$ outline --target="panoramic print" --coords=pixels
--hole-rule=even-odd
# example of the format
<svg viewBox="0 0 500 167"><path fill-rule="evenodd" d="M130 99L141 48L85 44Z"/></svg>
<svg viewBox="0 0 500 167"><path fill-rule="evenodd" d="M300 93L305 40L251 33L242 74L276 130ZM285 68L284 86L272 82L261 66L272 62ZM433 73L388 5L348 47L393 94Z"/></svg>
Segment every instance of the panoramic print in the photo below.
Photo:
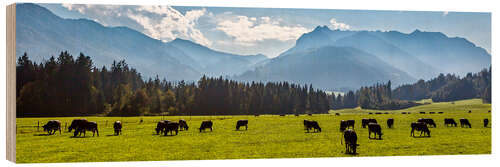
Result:
<svg viewBox="0 0 500 167"><path fill-rule="evenodd" d="M314 9L257 8L177 6L154 6L18 3L16 7L16 163L195 160L234 159L347 157L491 154L491 13L439 11L434 12Z"/></svg>

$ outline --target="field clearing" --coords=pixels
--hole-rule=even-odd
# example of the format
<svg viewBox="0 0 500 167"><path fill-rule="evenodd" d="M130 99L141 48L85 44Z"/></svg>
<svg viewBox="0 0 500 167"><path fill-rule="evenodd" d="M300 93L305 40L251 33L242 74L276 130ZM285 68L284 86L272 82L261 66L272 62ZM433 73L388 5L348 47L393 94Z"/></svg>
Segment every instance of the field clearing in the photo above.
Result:
<svg viewBox="0 0 500 167"><path fill-rule="evenodd" d="M289 115L282 117L274 115L248 116L191 116L143 117L84 117L90 121L96 121L99 125L99 137L93 137L91 132L84 138L72 138L73 133L69 133L64 128L61 136L58 131L55 135L47 136L41 127L38 132L36 127L38 120L41 126L49 120L56 119L61 121L63 128L75 118L20 118L16 120L17 125L16 146L16 159L18 163L53 162L81 162L187 160L214 159L295 158L322 157L426 155L476 154L491 154L491 128L483 128L483 119L487 118L491 120L490 104L482 104L480 99L473 99L446 103L434 103L415 107L403 110L389 111L366 110L356 109L334 110L327 114L309 116L305 115L295 116ZM358 135L358 155L344 154L345 149L341 142L341 134L339 130L340 120L355 119L356 123L355 129ZM176 121L180 119L185 119L191 128L187 131L182 131L176 136L160 136L155 134L154 130L157 121L162 119ZM437 128L430 128L432 138L416 138L410 137L410 123L424 117L436 120ZM376 118L382 127L383 140L368 140L368 130L361 127L361 118ZM454 118L457 123L459 118L468 118L473 128L447 127L443 126L443 118ZM304 119L317 120L323 131L319 133L305 133L302 122ZM214 131L199 133L198 128L202 120L214 120ZM117 136L113 135L112 123L117 120L123 121L123 135ZM249 119L249 130L235 131L236 120ZM394 128L388 129L386 123L387 118L395 118ZM377 114L369 115L369 112L387 112L390 114ZM418 114L418 112L432 112L437 114ZM401 112L411 112L411 114L401 114ZM334 113L341 113L337 117ZM140 123L141 118L144 122Z"/></svg>

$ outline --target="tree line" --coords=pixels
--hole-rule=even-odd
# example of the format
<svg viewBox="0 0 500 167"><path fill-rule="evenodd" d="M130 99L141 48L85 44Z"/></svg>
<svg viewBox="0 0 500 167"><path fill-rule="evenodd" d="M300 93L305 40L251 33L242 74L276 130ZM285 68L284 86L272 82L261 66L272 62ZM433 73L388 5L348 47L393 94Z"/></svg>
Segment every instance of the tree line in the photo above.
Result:
<svg viewBox="0 0 500 167"><path fill-rule="evenodd" d="M393 89L394 99L411 100L431 99L436 102L444 102L475 98L482 98L484 103L491 103L491 67L488 69L484 69L477 73L469 73L465 76L461 78L458 76L451 74L446 74L448 75L441 74L437 77L427 81L421 80L413 84L402 85L394 90Z"/></svg>
<svg viewBox="0 0 500 167"><path fill-rule="evenodd" d="M441 74L437 77L429 80L428 81L420 80L413 84L408 84L402 85L393 90L391 88L391 83L390 81L385 84L377 84L367 87L362 87L355 91L350 91L342 95L333 95L329 97L330 105L332 109L354 108L358 106L365 109L370 109L391 110L409 108L420 104L413 102L424 99L431 99L435 102L445 102L475 98L481 98L484 103L491 103L491 66L489 70L484 69L477 73L468 73L464 78L451 74Z"/></svg>
<svg viewBox="0 0 500 167"><path fill-rule="evenodd" d="M386 82L388 83L382 84L378 83L372 86L362 87L354 92L355 91L350 91L343 95L339 95L330 97L330 102L333 109L354 108L359 106L364 109L392 110L398 109L402 109L412 107L420 104L411 101L395 99L392 96L391 81Z"/></svg>
<svg viewBox="0 0 500 167"><path fill-rule="evenodd" d="M238 82L220 77L216 78L203 76L199 81L193 82L160 80L158 76L146 80L133 68L129 67L124 60L112 63L109 70L105 65L101 68L95 67L90 57L81 53L75 58L66 51L60 53L57 58L53 57L40 63L32 62L26 52L18 59L16 68L17 76L16 80L17 112L17 117L87 116L92 115L113 116L166 115L229 115L282 114L327 113L330 108L329 97L324 91L315 88L311 85L301 85L284 82Z"/></svg>

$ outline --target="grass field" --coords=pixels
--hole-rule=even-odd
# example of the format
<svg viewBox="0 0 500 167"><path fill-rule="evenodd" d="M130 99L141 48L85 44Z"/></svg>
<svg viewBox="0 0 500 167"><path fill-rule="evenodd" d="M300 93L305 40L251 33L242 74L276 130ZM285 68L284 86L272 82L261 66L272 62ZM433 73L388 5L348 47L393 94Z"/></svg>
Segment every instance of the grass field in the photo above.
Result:
<svg viewBox="0 0 500 167"><path fill-rule="evenodd" d="M56 119L61 121L63 127L74 118L17 118L16 160L20 163L51 162L84 162L181 160L263 158L294 158L317 157L425 155L464 154L491 154L491 128L484 128L482 124L485 117L491 120L491 115L486 111L491 110L491 104L482 104L480 99L473 99L448 103L434 103L397 111L382 111L355 109L333 110L328 114L308 116L306 115L281 117L272 115L247 116L171 116L162 118L175 121L179 119L185 119L191 128L187 131L182 131L176 136L159 136L154 133L155 124L163 117L85 117L90 121L98 121L100 137L92 137L92 133L88 133L86 138L71 138L72 134L65 129L61 135L57 131L56 135L48 136L42 130L38 131L36 127L38 120L42 126L47 120ZM339 130L339 121L348 119L355 119L359 146L357 155L345 154ZM410 137L409 124L422 117L433 118L437 124L437 128L430 128L432 138L416 138ZM368 140L368 130L361 127L361 118L376 118L382 126L383 140ZM454 118L457 123L459 118L468 118L473 128L444 127L443 122L444 117ZM305 118L318 121L323 131L319 133L305 133L302 122ZM198 128L202 120L214 120L214 132L199 133ZM113 136L112 124L116 119L123 122L123 135ZM240 119L249 119L249 126L247 131L235 131L236 121ZM395 118L394 129L388 129L385 122L388 118ZM417 114L421 112L436 112L436 114ZM370 112L390 113L369 115ZM401 114L401 112L409 112L412 114ZM337 117L334 113L341 113ZM145 121L139 124L140 119Z"/></svg>

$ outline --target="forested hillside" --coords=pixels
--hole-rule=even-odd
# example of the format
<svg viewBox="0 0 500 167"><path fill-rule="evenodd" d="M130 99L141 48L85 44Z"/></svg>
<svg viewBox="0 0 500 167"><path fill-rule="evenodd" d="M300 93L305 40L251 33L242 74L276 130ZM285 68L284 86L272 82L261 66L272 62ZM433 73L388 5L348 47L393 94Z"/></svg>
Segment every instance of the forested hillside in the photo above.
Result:
<svg viewBox="0 0 500 167"><path fill-rule="evenodd" d="M80 116L95 115L114 116L163 115L205 115L280 114L328 113L329 107L328 98L326 93L309 85L299 85L286 82L270 82L266 83L256 82L246 83L220 78L213 78L204 76L196 83L187 83L183 81L173 82L157 78L144 80L140 73L133 68L129 67L125 61L113 62L109 70L104 66L100 68L95 67L90 57L80 54L76 59L67 52L61 52L57 58L52 57L48 60L40 63L32 62L26 53L18 59L16 70L18 78L16 87L17 103L17 117Z"/></svg>
<svg viewBox="0 0 500 167"><path fill-rule="evenodd" d="M435 102L445 102L475 98L482 98L484 103L491 103L491 66L489 70L484 69L480 72L474 74L468 73L465 77L461 78L458 76L450 74L445 75L441 74L437 77L427 81L421 80L413 84L408 84L400 86L392 90L390 81L386 84L378 84L368 87L362 87L354 92L355 91L349 91L343 95L331 96L329 98L331 108L334 109L351 108L360 107L364 109L375 109L390 110L408 108L419 104L411 101L416 101L430 98Z"/></svg>

